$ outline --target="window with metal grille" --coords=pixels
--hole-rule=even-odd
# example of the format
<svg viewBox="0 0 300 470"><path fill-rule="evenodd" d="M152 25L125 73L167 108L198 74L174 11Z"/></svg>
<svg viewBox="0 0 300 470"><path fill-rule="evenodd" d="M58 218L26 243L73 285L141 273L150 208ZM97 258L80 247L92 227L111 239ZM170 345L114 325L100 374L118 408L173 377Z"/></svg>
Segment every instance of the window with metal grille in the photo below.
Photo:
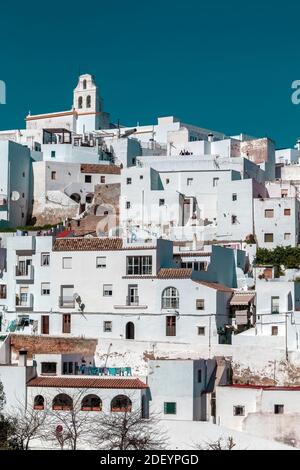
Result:
<svg viewBox="0 0 300 470"><path fill-rule="evenodd" d="M151 275L152 273L152 256L128 256L127 259L127 270L126 268L127 275Z"/></svg>
<svg viewBox="0 0 300 470"><path fill-rule="evenodd" d="M178 290L174 287L169 287L165 289L164 290L162 294L162 308L165 309L178 309L179 307L179 294Z"/></svg>

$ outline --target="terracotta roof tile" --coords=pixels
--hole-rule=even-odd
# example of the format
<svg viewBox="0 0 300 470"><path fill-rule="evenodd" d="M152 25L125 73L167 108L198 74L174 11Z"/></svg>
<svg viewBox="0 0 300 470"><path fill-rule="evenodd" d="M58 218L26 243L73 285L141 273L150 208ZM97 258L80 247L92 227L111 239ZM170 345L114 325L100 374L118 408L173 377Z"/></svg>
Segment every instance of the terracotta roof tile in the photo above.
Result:
<svg viewBox="0 0 300 470"><path fill-rule="evenodd" d="M191 278L191 277L193 270L189 268L164 268L160 269L157 275L157 278L162 279L187 279Z"/></svg>
<svg viewBox="0 0 300 470"><path fill-rule="evenodd" d="M120 175L121 173L121 168L118 166L113 165L95 164L81 164L81 173L98 174L113 174Z"/></svg>
<svg viewBox="0 0 300 470"><path fill-rule="evenodd" d="M36 377L28 382L26 386L33 387L65 388L88 388L111 389L145 389L149 386L137 378L101 378L79 377L74 378L68 377Z"/></svg>
<svg viewBox="0 0 300 470"><path fill-rule="evenodd" d="M179 253L175 253L174 256L178 257L178 256L182 258L187 257L209 257L213 254L210 252L181 252Z"/></svg>
<svg viewBox="0 0 300 470"><path fill-rule="evenodd" d="M123 246L122 239L118 238L64 238L62 239L56 239L53 247L53 251L110 251L121 250Z"/></svg>
<svg viewBox="0 0 300 470"><path fill-rule="evenodd" d="M221 284L212 282L198 280L194 280L194 282L196 282L207 287L217 290L221 292L233 292L233 289Z"/></svg>

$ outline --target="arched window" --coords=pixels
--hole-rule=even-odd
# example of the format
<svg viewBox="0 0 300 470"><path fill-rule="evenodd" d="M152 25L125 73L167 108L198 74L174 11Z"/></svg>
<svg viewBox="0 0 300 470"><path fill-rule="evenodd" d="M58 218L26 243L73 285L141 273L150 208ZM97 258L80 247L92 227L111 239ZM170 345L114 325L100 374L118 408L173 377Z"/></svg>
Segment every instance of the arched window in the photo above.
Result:
<svg viewBox="0 0 300 470"><path fill-rule="evenodd" d="M82 109L83 103L83 98L80 96L78 99L78 108L81 109Z"/></svg>
<svg viewBox="0 0 300 470"><path fill-rule="evenodd" d="M119 395L115 397L114 397L112 401L111 402L111 411L114 412L131 412L132 408L132 403L130 399L127 396L123 395Z"/></svg>
<svg viewBox="0 0 300 470"><path fill-rule="evenodd" d="M83 89L86 89L87 87L87 81L85 80L83 80Z"/></svg>
<svg viewBox="0 0 300 470"><path fill-rule="evenodd" d="M177 289L173 287L169 287L165 289L164 290L162 294L162 308L165 309L175 309L179 308L179 294Z"/></svg>
<svg viewBox="0 0 300 470"><path fill-rule="evenodd" d="M36 395L34 399L34 410L44 410L44 397L41 395Z"/></svg>
<svg viewBox="0 0 300 470"><path fill-rule="evenodd" d="M86 107L89 108L91 107L91 97L89 94L86 99Z"/></svg>
<svg viewBox="0 0 300 470"><path fill-rule="evenodd" d="M91 394L86 396L82 399L81 408L82 411L101 411L102 409L102 402L100 398L96 395Z"/></svg>
<svg viewBox="0 0 300 470"><path fill-rule="evenodd" d="M126 339L131 339L132 341L135 337L135 330L134 323L132 322L128 322L126 325Z"/></svg>
<svg viewBox="0 0 300 470"><path fill-rule="evenodd" d="M69 395L65 394L58 394L53 400L52 405L52 409L55 410L60 410L69 411L73 409L73 401L71 397Z"/></svg>

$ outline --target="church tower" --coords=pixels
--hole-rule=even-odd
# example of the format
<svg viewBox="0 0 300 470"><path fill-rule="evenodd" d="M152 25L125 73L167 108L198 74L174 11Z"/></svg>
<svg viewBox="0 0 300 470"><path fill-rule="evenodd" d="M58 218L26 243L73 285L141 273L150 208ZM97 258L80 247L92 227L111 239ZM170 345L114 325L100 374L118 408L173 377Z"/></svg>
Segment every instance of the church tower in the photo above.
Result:
<svg viewBox="0 0 300 470"><path fill-rule="evenodd" d="M79 76L78 84L74 90L73 107L77 114L77 123L76 130L78 134L91 132L103 128L109 128L109 115L103 112L103 101L98 92L98 88L92 75L88 74L84 74Z"/></svg>

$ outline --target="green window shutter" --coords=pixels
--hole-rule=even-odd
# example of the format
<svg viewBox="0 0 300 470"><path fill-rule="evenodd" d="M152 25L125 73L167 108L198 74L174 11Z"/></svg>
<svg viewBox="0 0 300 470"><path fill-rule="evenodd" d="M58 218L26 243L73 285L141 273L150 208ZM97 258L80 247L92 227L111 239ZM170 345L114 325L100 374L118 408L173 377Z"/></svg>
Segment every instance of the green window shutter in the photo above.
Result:
<svg viewBox="0 0 300 470"><path fill-rule="evenodd" d="M176 403L174 402L165 402L164 405L164 414L176 414Z"/></svg>

